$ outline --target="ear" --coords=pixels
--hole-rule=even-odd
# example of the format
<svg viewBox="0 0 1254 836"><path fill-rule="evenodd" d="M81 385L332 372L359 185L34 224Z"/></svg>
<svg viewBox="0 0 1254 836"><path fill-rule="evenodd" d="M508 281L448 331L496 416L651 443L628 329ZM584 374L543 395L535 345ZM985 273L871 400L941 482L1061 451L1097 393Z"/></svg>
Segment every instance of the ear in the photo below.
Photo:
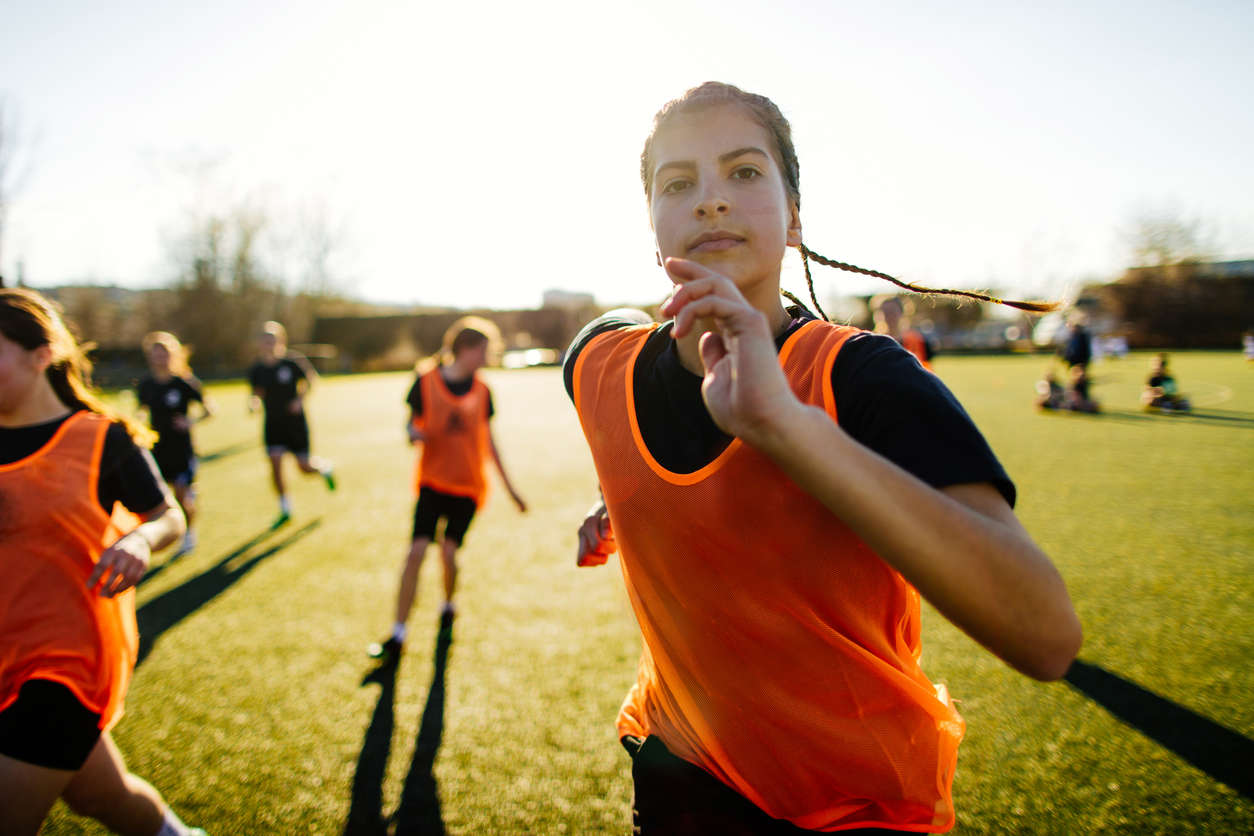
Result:
<svg viewBox="0 0 1254 836"><path fill-rule="evenodd" d="M661 267L663 266L662 260L660 255L660 251L655 251L655 258L658 266Z"/></svg>
<svg viewBox="0 0 1254 836"><path fill-rule="evenodd" d="M29 356L33 365L39 373L44 373L52 364L53 355L51 345L45 344L29 351Z"/></svg>
<svg viewBox="0 0 1254 836"><path fill-rule="evenodd" d="M789 200L789 215L788 226L786 236L786 246L799 247L802 242L802 228L799 213L799 209L795 203Z"/></svg>

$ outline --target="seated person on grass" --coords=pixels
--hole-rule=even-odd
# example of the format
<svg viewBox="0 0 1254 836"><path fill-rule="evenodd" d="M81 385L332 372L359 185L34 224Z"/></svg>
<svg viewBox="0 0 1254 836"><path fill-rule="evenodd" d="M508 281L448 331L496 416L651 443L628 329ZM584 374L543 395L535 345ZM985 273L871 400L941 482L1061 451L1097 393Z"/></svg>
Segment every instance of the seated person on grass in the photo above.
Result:
<svg viewBox="0 0 1254 836"><path fill-rule="evenodd" d="M1152 370L1142 394L1142 402L1147 408L1158 409L1168 412L1187 411L1192 407L1188 399L1179 394L1176 382L1167 367L1168 360L1166 353L1159 353L1152 362Z"/></svg>

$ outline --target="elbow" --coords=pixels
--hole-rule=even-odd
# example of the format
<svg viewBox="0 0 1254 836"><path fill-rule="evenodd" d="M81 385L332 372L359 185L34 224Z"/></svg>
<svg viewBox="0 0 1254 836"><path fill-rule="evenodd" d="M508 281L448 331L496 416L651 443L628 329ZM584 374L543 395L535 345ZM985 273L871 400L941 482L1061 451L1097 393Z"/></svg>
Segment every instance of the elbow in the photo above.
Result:
<svg viewBox="0 0 1254 836"><path fill-rule="evenodd" d="M1045 635L1035 642L1031 650L1012 665L1022 673L1038 681L1047 682L1057 681L1065 676L1078 654L1083 642L1083 631L1075 612L1071 611Z"/></svg>

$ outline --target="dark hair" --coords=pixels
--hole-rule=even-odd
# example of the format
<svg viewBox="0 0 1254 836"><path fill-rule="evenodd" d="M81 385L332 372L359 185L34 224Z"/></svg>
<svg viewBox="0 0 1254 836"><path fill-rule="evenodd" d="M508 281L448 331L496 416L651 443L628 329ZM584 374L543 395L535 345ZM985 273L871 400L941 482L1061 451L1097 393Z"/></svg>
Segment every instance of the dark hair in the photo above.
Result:
<svg viewBox="0 0 1254 836"><path fill-rule="evenodd" d="M690 113L725 104L739 104L771 135L774 142L773 148L789 197L800 211L799 163L791 135L790 125L777 106L768 97L747 92L729 84L711 81L689 90L679 97L666 103L656 114L641 156L641 176L647 198L652 198L653 140L658 131L672 116ZM1045 312L1057 310L1058 303L1005 300L983 293L972 291L932 288L902 281L884 273L827 258L800 244L798 248L801 256L810 297L820 316L829 319L817 301L809 263L811 259L829 267L879 278L916 293L952 295L1001 304L1031 312ZM788 299L801 304L793 294L781 291Z"/></svg>
<svg viewBox="0 0 1254 836"><path fill-rule="evenodd" d="M26 288L0 289L0 335L29 351L48 345L52 358L45 374L59 400L69 408L90 411L123 423L135 442L149 447L156 436L152 431L108 408L92 390L90 379L92 365L84 352L92 348L90 344L80 345L71 333L54 304L41 295Z"/></svg>

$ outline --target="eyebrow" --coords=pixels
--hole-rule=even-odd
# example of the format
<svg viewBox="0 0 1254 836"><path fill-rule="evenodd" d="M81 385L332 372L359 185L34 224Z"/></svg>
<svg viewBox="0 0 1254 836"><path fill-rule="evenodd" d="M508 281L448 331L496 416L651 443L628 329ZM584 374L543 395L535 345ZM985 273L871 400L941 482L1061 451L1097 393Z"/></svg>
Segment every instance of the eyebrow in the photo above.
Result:
<svg viewBox="0 0 1254 836"><path fill-rule="evenodd" d="M769 158L767 152L755 146L748 146L721 154L718 158L719 163L726 163L734 159L747 154L755 154ZM656 168L654 176L669 168L695 168L695 162L688 160L681 161L670 161L663 163Z"/></svg>

